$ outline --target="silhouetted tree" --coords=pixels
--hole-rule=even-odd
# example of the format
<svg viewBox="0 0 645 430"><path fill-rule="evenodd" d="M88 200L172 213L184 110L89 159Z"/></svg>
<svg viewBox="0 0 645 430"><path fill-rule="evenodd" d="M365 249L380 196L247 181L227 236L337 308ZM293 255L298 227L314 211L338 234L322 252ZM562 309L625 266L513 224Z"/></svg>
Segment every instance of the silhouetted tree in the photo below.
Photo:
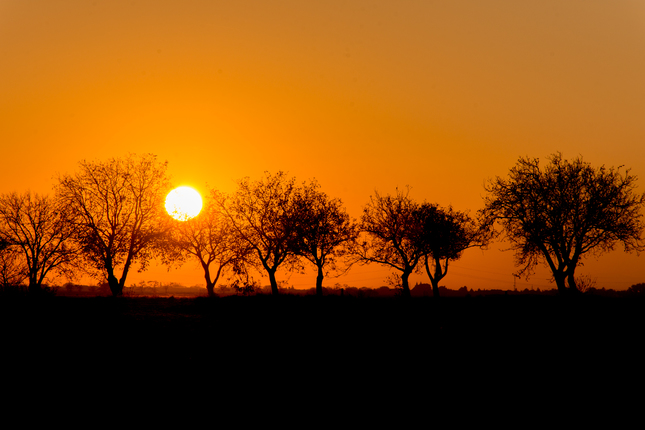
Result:
<svg viewBox="0 0 645 430"><path fill-rule="evenodd" d="M410 297L409 276L415 271L420 260L426 254L420 236L420 226L416 213L419 207L408 195L408 190L404 193L398 190L395 196L382 196L377 192L370 197L370 201L364 208L360 223L360 230L366 237L356 245L354 252L359 260L365 263L373 262L387 266L401 272L402 297Z"/></svg>
<svg viewBox="0 0 645 430"><path fill-rule="evenodd" d="M22 255L21 262L26 266L23 272L29 282L28 287L30 292L36 292L42 289L42 285L47 276L53 271L63 273L72 265L77 254L77 248L73 246L69 239L73 233L73 226L70 221L66 208L61 207L55 198L38 195L12 193L0 195L0 239L11 247L10 252L18 252ZM11 259L6 262L11 264L16 263L15 256L7 256ZM20 273L14 271L14 278L20 278Z"/></svg>
<svg viewBox="0 0 645 430"><path fill-rule="evenodd" d="M199 262L203 270L208 296L215 296L214 289L223 270L230 268L239 271L243 261L248 253L248 245L242 242L232 226L230 220L221 212L215 202L221 200L223 196L218 192L212 189L201 212L195 217L184 221L172 220L173 225L170 242L170 248L178 251L182 254L169 258L177 260L183 259L184 255L192 256Z"/></svg>
<svg viewBox="0 0 645 430"><path fill-rule="evenodd" d="M16 245L12 245L5 240L0 238L0 283L2 287L16 286L21 284L26 278L25 265L22 261L20 251Z"/></svg>
<svg viewBox="0 0 645 430"><path fill-rule="evenodd" d="M344 245L355 240L358 233L356 224L352 222L339 199L331 199L323 192L319 190L320 186L317 182L313 181L298 189L294 201L294 212L296 217L294 243L295 252L309 261L317 268L316 289L316 296L322 296L322 284L325 274L325 268L336 269L337 260L347 254L348 250Z"/></svg>
<svg viewBox="0 0 645 430"><path fill-rule="evenodd" d="M83 161L79 163L79 171L73 175L65 175L59 178L58 191L69 213L74 216L76 227L75 239L80 243L84 256L107 280L111 292L115 297L122 294L127 275L133 263L137 262L143 271L167 232L169 223L164 208L164 199L170 187L166 172L168 163L160 163L152 153L141 156L131 154L123 158L113 158L103 162L93 162ZM121 267L121 276L117 279L116 270Z"/></svg>
<svg viewBox="0 0 645 430"><path fill-rule="evenodd" d="M278 268L284 264L295 265L298 261L293 245L294 241L296 216L294 210L294 200L296 192L295 178L288 179L285 173L281 171L274 175L265 171L265 177L257 181L251 181L248 177L239 181L237 191L228 198L220 197L217 201L221 210L229 220L234 230L241 240L247 244L251 250L247 262L266 271L269 277L272 295L278 295L278 286L275 275Z"/></svg>
<svg viewBox="0 0 645 430"><path fill-rule="evenodd" d="M639 284L635 284L629 287L627 291L630 293L635 294L645 294L645 283L637 283Z"/></svg>
<svg viewBox="0 0 645 430"><path fill-rule="evenodd" d="M619 168L594 168L579 157L571 161L566 160L558 153L549 157L550 163L542 170L538 159L520 158L516 166L510 170L508 180L498 177L487 184L486 189L490 194L485 199L485 208L483 212L489 223L499 220L516 256L521 274L530 274L534 266L545 260L551 270L559 292L576 291L575 270L585 254L606 252L613 249L618 242L623 243L625 251L644 249L641 237L643 230L641 209L645 203L645 194L636 194L636 177L630 174L628 170L622 175ZM565 278L570 288L565 285Z"/></svg>
<svg viewBox="0 0 645 430"><path fill-rule="evenodd" d="M426 272L431 282L434 297L439 297L439 283L447 274L449 262L460 258L464 250L473 247L483 247L487 245L492 237L492 230L487 226L472 219L467 213L456 211L451 207L444 209L436 205L428 203L422 203L414 213L420 225L420 232L418 237L424 250L423 255Z"/></svg>

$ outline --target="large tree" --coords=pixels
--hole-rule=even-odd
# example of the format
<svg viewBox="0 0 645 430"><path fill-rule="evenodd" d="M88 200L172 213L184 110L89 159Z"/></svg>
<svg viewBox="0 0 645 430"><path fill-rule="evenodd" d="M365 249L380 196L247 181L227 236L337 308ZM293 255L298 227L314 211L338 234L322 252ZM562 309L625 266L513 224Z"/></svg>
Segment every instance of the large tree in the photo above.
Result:
<svg viewBox="0 0 645 430"><path fill-rule="evenodd" d="M415 215L420 225L420 233L418 237L424 250L424 266L432 285L434 297L439 297L439 283L447 274L450 261L458 260L465 250L472 247L485 247L492 237L492 231L488 226L473 219L467 213L454 210L451 206L444 208L428 203L424 203L416 210Z"/></svg>
<svg viewBox="0 0 645 430"><path fill-rule="evenodd" d="M298 188L294 203L294 212L296 216L294 246L297 254L303 257L313 264L317 268L316 289L316 296L322 296L322 285L326 269L336 270L339 259L348 253L346 245L353 242L356 238L358 233L357 227L345 210L340 199L330 199L324 192L320 191L320 186L315 180Z"/></svg>
<svg viewBox="0 0 645 430"><path fill-rule="evenodd" d="M425 254L423 244L420 238L420 226L416 215L419 205L409 197L408 191L404 192L397 190L396 195L381 196L378 192L371 196L370 201L364 208L359 227L365 239L359 241L354 251L359 260L365 263L378 263L394 269L400 272L402 293L402 297L410 297L409 276L417 269L417 265Z"/></svg>
<svg viewBox="0 0 645 430"><path fill-rule="evenodd" d="M60 197L65 204L66 210L74 217L76 225L76 239L81 246L86 260L106 279L113 296L121 296L129 270L137 262L143 271L167 232L169 222L164 209L164 199L170 187L167 175L167 163L157 162L156 155L148 154L139 156L131 154L122 158L114 158L100 162L81 161L76 174L60 176L57 188Z"/></svg>
<svg viewBox="0 0 645 430"><path fill-rule="evenodd" d="M229 220L234 231L239 237L251 250L250 255L247 261L267 273L270 281L272 295L279 295L276 277L276 272L280 266L296 264L298 260L293 244L296 232L295 228L296 218L294 210L294 200L296 192L295 178L288 178L285 173L281 171L274 175L267 172L262 180L252 181L247 177L239 181L237 191L228 198L219 198L218 203L219 207Z"/></svg>
<svg viewBox="0 0 645 430"><path fill-rule="evenodd" d="M76 249L71 242L70 238L74 231L66 208L61 206L56 199L48 196L34 195L30 193L19 194L14 193L0 195L0 240L9 246L7 257L12 257L4 263L15 264L16 251L22 256L21 261L25 266L23 272L28 280L29 291L36 292L42 289L42 285L48 275L53 272L64 273L74 262L76 255ZM14 273L12 278L19 279L19 273Z"/></svg>
<svg viewBox="0 0 645 430"><path fill-rule="evenodd" d="M206 199L204 207L196 217L185 220L172 220L172 230L170 244L171 251L176 249L181 254L170 258L181 262L186 255L197 260L203 269L208 295L215 296L214 289L223 271L229 268L239 272L243 266L243 261L248 253L248 247L235 232L230 220L220 210L214 202L219 201L224 197L217 191L212 189Z"/></svg>
<svg viewBox="0 0 645 430"><path fill-rule="evenodd" d="M485 207L482 212L490 222L499 221L515 253L521 274L529 275L537 264L545 261L551 271L559 292L576 291L575 271L584 256L593 253L598 254L612 250L618 242L623 244L625 251L644 250L642 236L644 228L642 209L645 204L645 194L636 193L636 177L628 170L621 172L621 168L593 167L579 157L571 161L563 159L561 153L550 156L548 165L541 167L538 158L520 158L506 179L498 177L488 182L486 189L489 194L485 199Z"/></svg>

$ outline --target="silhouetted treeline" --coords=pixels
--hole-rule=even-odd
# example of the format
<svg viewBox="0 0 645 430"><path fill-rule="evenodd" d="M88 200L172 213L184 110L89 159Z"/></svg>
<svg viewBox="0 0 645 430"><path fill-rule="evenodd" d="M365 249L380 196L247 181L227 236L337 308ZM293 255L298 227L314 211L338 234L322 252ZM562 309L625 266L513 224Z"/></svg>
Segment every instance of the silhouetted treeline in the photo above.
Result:
<svg viewBox="0 0 645 430"><path fill-rule="evenodd" d="M163 284L159 282L144 282L124 289L124 297L158 298L160 297L191 298L208 296L202 286L192 286L188 287L178 284ZM492 289L476 289L465 286L458 289L451 289L443 286L439 286L440 297L464 298L486 296L553 296L558 294L557 289L516 289L512 290ZM403 294L400 289L384 286L376 288L354 287L347 285L339 285L332 287L322 287L323 296L362 298L392 298L399 297ZM107 284L99 285L84 285L68 283L60 287L48 287L45 293L52 296L71 297L99 297L112 295ZM630 286L627 290L620 290L590 287L583 294L589 296L614 297L645 297L645 282ZM214 292L216 297L241 296L270 295L272 290L268 285L261 288L255 288L251 291L246 291L227 285L220 285ZM317 288L301 289L278 286L280 294L295 296L312 296L317 295ZM433 297L434 293L432 284L418 283L411 290L411 297ZM5 296L18 294L27 295L27 288L22 286L0 288L0 294Z"/></svg>
<svg viewBox="0 0 645 430"><path fill-rule="evenodd" d="M208 189L203 210L195 218L175 220L164 210L164 199L172 187L167 171L167 162L159 162L153 154L135 155L94 162L80 161L77 172L59 175L53 196L11 193L0 195L0 284L5 287L25 284L32 293L53 293L45 288L53 274L73 279L81 273L95 277L102 292L107 288L113 296L161 294L161 285L125 286L128 275L135 267L143 271L154 258L171 267L178 267L190 258L200 264L207 294L212 297L223 284L237 295L265 293L254 272L267 276L272 296L284 292L277 277L278 271L301 271L307 266L317 271L312 281L317 297L331 293L324 281L329 274L343 274L356 264L379 264L396 274L394 295L411 298L410 275L425 272L434 297L453 294L438 285L465 250L474 247L485 249L495 238L504 237L514 250L519 274L529 276L537 265L549 266L558 292L572 295L588 290L601 295L589 280L575 272L586 255L604 253L621 244L626 251L645 251L643 212L645 193L637 194L636 177L620 168L593 167L579 158L567 161L558 153L551 156L547 165L541 167L539 159L520 158L506 179L499 176L487 183L484 207L474 215L410 197L409 189L388 195L374 191L358 220L349 217L340 199L327 196L315 179L299 183L284 172L266 173L261 179L242 178L230 195ZM388 290L370 291L346 289L343 295L392 295Z"/></svg>

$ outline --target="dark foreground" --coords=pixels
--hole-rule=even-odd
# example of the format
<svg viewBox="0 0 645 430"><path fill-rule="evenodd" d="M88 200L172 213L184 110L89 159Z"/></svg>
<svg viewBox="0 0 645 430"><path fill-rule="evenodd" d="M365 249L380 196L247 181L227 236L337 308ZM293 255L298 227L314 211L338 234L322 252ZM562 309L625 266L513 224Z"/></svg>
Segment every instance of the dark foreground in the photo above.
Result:
<svg viewBox="0 0 645 430"><path fill-rule="evenodd" d="M254 401L303 402L313 407L326 400L340 408L368 398L372 406L381 402L412 402L432 394L457 402L513 400L519 393L546 402L567 403L585 396L616 396L638 383L636 371L642 367L645 299L633 298L522 296L496 296L461 298L378 299L329 297L281 297L260 296L205 299L88 298L0 299L2 338L2 369L5 375L18 376L19 386L32 395L46 388L49 396L56 396L62 386L73 390L76 397L98 392L106 396L118 391L118 401L143 397L161 402L164 398L182 396L212 402L215 396L223 396L239 405Z"/></svg>
<svg viewBox="0 0 645 430"><path fill-rule="evenodd" d="M174 371L190 365L213 369L271 365L299 368L311 366L358 366L378 362L385 366L435 368L443 361L458 359L476 367L488 355L511 361L523 360L553 362L565 352L584 351L623 354L639 346L645 326L645 300L587 297L569 299L536 296L512 297L497 296L468 298L366 299L330 297L282 297L259 296L191 299L119 298L76 298L54 297L35 300L27 298L0 301L4 344L11 347L13 360L27 362L31 360L61 366L85 365L146 368L152 365Z"/></svg>

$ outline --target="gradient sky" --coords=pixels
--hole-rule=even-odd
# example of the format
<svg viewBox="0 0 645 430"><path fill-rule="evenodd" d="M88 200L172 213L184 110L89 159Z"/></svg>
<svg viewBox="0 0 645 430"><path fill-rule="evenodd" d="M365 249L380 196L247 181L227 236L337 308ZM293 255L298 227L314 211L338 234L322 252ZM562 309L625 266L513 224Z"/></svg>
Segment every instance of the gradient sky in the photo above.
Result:
<svg viewBox="0 0 645 430"><path fill-rule="evenodd" d="M301 181L315 177L330 196L341 198L354 218L376 189L383 195L410 184L413 198L474 212L482 207L486 179L505 175L521 156L545 158L558 150L568 159L581 155L594 165L627 166L640 178L640 193L645 187L645 1L630 1L323 1L228 1L206 0L94 1L0 0L0 192L50 192L57 174L73 172L81 159L100 160L133 152L151 152L168 161L173 183L203 190L206 185L231 193L241 177L259 178L263 171L284 170ZM442 284L452 288L513 288L513 255L499 242L486 251L469 250L453 266ZM589 275L599 287L622 289L645 280L644 257L626 254L619 249L599 258L589 257L577 273ZM202 283L199 267L190 265L171 273L160 267L129 275L127 285L143 280L177 281L187 285ZM359 286L381 286L387 272L371 264L325 284L339 282ZM518 281L517 287L553 288L547 270L540 270L528 281ZM297 288L314 287L314 277L279 275ZM412 276L411 283L427 280L425 275Z"/></svg>

